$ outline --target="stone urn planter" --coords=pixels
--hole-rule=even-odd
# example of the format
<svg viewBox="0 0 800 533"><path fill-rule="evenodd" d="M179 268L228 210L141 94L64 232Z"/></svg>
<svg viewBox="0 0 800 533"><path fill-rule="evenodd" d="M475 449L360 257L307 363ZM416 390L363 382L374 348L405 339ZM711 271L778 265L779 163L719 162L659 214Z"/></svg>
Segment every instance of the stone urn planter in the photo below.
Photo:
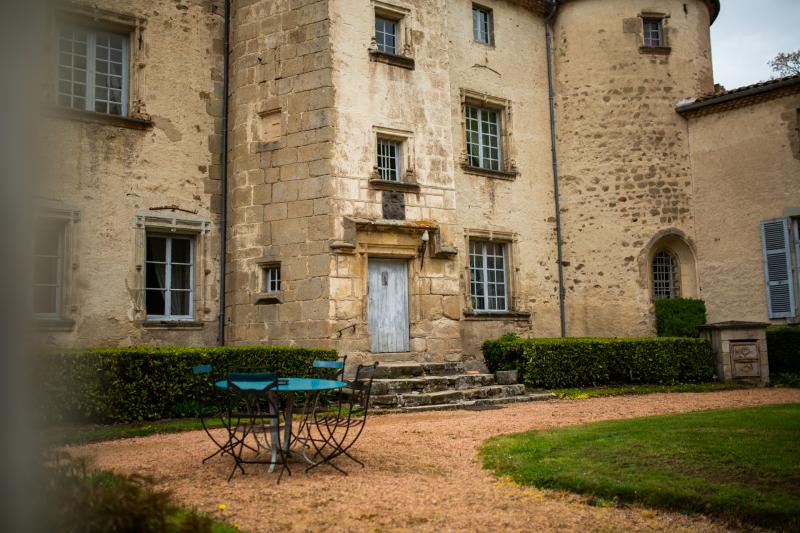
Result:
<svg viewBox="0 0 800 533"><path fill-rule="evenodd" d="M500 385L510 385L518 383L518 370L500 370L495 373L496 383Z"/></svg>

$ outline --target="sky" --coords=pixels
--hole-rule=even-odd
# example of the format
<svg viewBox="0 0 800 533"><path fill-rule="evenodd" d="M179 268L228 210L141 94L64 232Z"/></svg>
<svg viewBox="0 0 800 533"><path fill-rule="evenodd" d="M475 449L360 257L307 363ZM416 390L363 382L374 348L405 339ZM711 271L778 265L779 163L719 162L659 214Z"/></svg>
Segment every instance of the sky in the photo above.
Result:
<svg viewBox="0 0 800 533"><path fill-rule="evenodd" d="M715 82L731 89L769 79L775 75L766 63L779 53L800 50L800 0L721 0L721 12L711 28L713 62Z"/></svg>

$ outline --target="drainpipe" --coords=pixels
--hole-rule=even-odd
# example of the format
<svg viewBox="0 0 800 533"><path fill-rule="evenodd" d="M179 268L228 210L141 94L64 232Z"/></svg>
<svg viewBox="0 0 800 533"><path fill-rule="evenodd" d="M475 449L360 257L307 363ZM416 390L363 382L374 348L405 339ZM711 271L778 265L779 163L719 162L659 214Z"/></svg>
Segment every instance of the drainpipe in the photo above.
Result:
<svg viewBox="0 0 800 533"><path fill-rule="evenodd" d="M219 293L219 314L217 343L221 346L225 345L226 265L227 243L227 218L228 144L229 66L230 4L230 0L225 0L224 7L223 87L222 131L221 176L221 198L220 239L220 270Z"/></svg>
<svg viewBox="0 0 800 533"><path fill-rule="evenodd" d="M565 297L562 243L562 237L560 207L558 163L556 139L556 126L552 58L552 49L551 42L552 38L551 23L557 11L558 0L551 0L552 9L545 20L548 87L550 123L551 149L556 228L558 273L559 285L559 305L561 336L566 338Z"/></svg>

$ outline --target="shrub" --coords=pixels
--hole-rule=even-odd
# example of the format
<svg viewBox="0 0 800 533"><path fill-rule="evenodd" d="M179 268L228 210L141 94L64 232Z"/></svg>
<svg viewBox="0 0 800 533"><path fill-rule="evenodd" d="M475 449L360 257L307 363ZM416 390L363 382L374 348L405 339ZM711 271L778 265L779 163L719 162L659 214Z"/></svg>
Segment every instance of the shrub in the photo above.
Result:
<svg viewBox="0 0 800 533"><path fill-rule="evenodd" d="M524 359L523 349L524 343L520 343L516 334L508 333L495 340L486 340L482 345L482 351L488 370L493 373L499 370L518 370L522 375Z"/></svg>
<svg viewBox="0 0 800 533"><path fill-rule="evenodd" d="M670 384L704 382L714 379L715 359L709 343L705 340L684 338L644 338L626 339L604 338L565 338L561 339L520 339L509 342L494 340L484 342L483 347L485 358L490 369L518 368L525 383L530 386L549 388L561 388L591 386L611 384Z"/></svg>
<svg viewBox="0 0 800 533"><path fill-rule="evenodd" d="M767 329L767 337L769 364L770 374L792 373L796 374L800 374L800 327L777 327Z"/></svg>
<svg viewBox="0 0 800 533"><path fill-rule="evenodd" d="M58 464L44 468L44 482L40 496L41 508L38 514L45 531L101 532L106 531L148 533L170 532L175 533L190 532L211 533L213 522L209 517L181 510L174 504L168 492L154 489L150 479L136 475L126 476L102 472L87 472L84 463L75 460L65 459Z"/></svg>
<svg viewBox="0 0 800 533"><path fill-rule="evenodd" d="M336 351L294 347L253 346L249 347L145 347L111 349L70 350L46 353L39 356L37 377L46 393L41 395L41 410L50 421L62 420L104 422L125 422L194 415L194 383L190 368L195 364L210 363L213 367L212 380L223 379L227 368L277 368L279 375L303 377L310 375L313 359L336 359Z"/></svg>
<svg viewBox="0 0 800 533"><path fill-rule="evenodd" d="M658 337L699 337L698 327L706 323L706 308L703 300L691 299L679 299L664 299L655 301L655 313L657 333Z"/></svg>

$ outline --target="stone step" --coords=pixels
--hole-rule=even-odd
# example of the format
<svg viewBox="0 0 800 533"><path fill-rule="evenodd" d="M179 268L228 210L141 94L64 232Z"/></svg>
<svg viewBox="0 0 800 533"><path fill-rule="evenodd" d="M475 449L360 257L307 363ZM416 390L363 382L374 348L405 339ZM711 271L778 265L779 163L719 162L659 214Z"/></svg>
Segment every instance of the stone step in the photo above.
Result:
<svg viewBox="0 0 800 533"><path fill-rule="evenodd" d="M423 376L424 370L421 364L413 361L402 361L400 362L381 362L375 371L374 376L375 379L396 379Z"/></svg>
<svg viewBox="0 0 800 533"><path fill-rule="evenodd" d="M420 363L423 368L424 375L429 376L449 376L459 374L464 374L465 370L464 362L433 362L431 363Z"/></svg>
<svg viewBox="0 0 800 533"><path fill-rule="evenodd" d="M493 374L462 374L458 375L425 375L413 378L383 379L374 379L372 393L376 395L401 394L416 392L436 392L448 389L462 389L486 386L495 384L495 378Z"/></svg>
<svg viewBox="0 0 800 533"><path fill-rule="evenodd" d="M463 362L430 362L402 361L390 361L388 362L381 362L375 372L375 379L393 379L410 378L420 376L447 376L465 373L465 368Z"/></svg>
<svg viewBox="0 0 800 533"><path fill-rule="evenodd" d="M445 403L432 405L422 405L402 407L396 407L376 408L375 412L383 414L428 411L442 411L462 409L474 409L478 410L482 408L488 409L495 408L500 405L538 401L543 401L555 399L555 395L551 393L534 393L515 396L506 396L466 400L450 403Z"/></svg>
<svg viewBox="0 0 800 533"><path fill-rule="evenodd" d="M461 389L453 389L431 392L417 393L372 395L372 403L376 408L409 407L463 402L489 398L518 396L525 393L525 386L521 384L513 385L492 385Z"/></svg>

